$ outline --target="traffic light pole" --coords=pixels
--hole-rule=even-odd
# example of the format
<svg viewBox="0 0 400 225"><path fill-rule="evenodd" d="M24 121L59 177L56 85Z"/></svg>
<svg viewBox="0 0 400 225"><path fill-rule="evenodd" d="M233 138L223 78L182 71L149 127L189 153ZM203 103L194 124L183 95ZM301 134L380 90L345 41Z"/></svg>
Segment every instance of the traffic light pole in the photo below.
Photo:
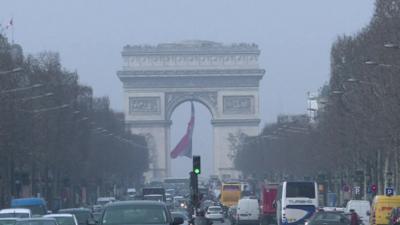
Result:
<svg viewBox="0 0 400 225"><path fill-rule="evenodd" d="M200 201L198 185L198 176L201 172L201 169L200 156L193 156L193 170L189 173L190 175L190 180L191 200L191 215L197 215L197 213Z"/></svg>
<svg viewBox="0 0 400 225"><path fill-rule="evenodd" d="M194 172L190 172L190 197L191 195L190 202L191 202L190 207L190 215L197 215L198 201L198 177Z"/></svg>

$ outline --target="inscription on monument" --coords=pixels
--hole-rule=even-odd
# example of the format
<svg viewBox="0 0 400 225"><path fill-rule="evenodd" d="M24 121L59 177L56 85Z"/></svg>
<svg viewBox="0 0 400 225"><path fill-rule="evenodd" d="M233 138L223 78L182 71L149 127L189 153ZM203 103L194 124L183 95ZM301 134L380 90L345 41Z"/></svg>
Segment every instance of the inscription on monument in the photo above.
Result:
<svg viewBox="0 0 400 225"><path fill-rule="evenodd" d="M159 97L130 97L129 100L129 113L132 114L160 114L160 102L161 102Z"/></svg>
<svg viewBox="0 0 400 225"><path fill-rule="evenodd" d="M253 114L254 112L254 96L223 96L223 113L226 114Z"/></svg>

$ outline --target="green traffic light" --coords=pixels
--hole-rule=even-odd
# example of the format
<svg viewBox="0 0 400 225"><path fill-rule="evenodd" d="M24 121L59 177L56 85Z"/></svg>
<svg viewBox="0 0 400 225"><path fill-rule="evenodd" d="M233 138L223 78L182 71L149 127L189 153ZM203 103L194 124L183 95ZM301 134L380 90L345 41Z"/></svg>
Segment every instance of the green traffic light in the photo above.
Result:
<svg viewBox="0 0 400 225"><path fill-rule="evenodd" d="M194 171L195 174L200 174L200 169L196 168Z"/></svg>

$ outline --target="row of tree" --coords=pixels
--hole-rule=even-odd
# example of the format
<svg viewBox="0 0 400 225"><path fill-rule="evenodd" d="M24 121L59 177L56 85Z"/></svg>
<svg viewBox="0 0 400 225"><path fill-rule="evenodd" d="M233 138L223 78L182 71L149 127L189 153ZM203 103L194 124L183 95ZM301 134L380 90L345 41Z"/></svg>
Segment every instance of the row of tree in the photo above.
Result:
<svg viewBox="0 0 400 225"><path fill-rule="evenodd" d="M57 207L65 207L92 201L98 195L105 194L119 186L126 187L140 181L148 165L148 151L146 141L144 137L131 134L125 127L123 114L111 111L108 97L97 98L93 96L92 88L78 83L78 74L67 70L62 67L58 53L45 52L35 56L24 56L20 46L9 43L5 37L0 36L0 186L1 202L3 206L9 203L11 197L42 195L49 201L50 206Z"/></svg>
<svg viewBox="0 0 400 225"><path fill-rule="evenodd" d="M325 173L330 179L344 183L363 184L366 189L375 183L378 188L378 193L382 193L385 187L394 186L398 191L400 184L400 170L399 166L400 138L400 50L398 44L400 44L400 0L377 0L375 4L375 11L370 23L356 35L339 37L333 45L331 52L331 74L329 84L322 88L318 100L319 110L316 124L298 120L267 125L258 137L243 137L242 145L236 145L236 155L235 159L236 167L246 174L257 174L262 177L276 175L275 171L295 176L315 176L319 173Z"/></svg>

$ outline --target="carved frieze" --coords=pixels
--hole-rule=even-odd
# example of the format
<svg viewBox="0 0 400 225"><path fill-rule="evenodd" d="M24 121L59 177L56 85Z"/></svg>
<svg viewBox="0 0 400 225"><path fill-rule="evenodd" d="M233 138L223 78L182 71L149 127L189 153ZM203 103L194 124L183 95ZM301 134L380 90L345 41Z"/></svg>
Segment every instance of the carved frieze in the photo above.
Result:
<svg viewBox="0 0 400 225"><path fill-rule="evenodd" d="M165 95L165 104L167 115L170 116L177 105L185 101L187 101L192 100L201 102L206 105L210 109L212 113L216 112L217 106L217 92L167 92Z"/></svg>
<svg viewBox="0 0 400 225"><path fill-rule="evenodd" d="M192 66L190 67L217 67L221 66L226 67L231 67L244 66L248 67L257 68L258 66L258 55L254 54L242 54L240 55L177 55L153 55L129 56L125 56L124 59L125 67L135 69L133 68L150 67L173 67L175 68Z"/></svg>
<svg viewBox="0 0 400 225"><path fill-rule="evenodd" d="M160 97L130 97L129 100L129 113L132 114L160 114L161 112L161 108L160 104L161 102Z"/></svg>
<svg viewBox="0 0 400 225"><path fill-rule="evenodd" d="M223 96L223 113L226 114L253 114L255 110L254 109L254 96Z"/></svg>

